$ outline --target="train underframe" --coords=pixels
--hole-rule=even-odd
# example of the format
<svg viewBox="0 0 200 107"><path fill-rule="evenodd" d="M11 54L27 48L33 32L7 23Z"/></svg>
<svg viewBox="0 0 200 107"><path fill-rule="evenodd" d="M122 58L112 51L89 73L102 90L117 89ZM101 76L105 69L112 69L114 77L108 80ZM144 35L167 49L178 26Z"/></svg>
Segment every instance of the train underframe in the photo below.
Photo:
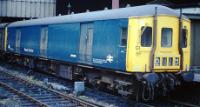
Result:
<svg viewBox="0 0 200 107"><path fill-rule="evenodd" d="M129 98L133 98L137 100L138 101L149 101L153 100L158 96L165 96L169 95L169 92L174 89L177 85L180 85L180 81L181 79L180 75L176 75L173 73L124 73L116 71L102 69L100 68L96 68L68 63L56 61L49 60L45 59L26 56L21 56L16 54L6 53L2 53L1 51L1 58L9 63L12 63L22 65L27 67L31 69L35 69L58 76L62 78L75 81L83 81L93 87L108 90L111 92L118 93L118 94Z"/></svg>

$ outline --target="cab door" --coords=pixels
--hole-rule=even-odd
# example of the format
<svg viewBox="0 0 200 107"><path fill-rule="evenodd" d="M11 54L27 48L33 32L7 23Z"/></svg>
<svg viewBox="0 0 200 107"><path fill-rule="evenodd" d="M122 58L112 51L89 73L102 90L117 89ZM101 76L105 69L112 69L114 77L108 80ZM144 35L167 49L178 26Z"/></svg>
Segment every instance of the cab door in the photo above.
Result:
<svg viewBox="0 0 200 107"><path fill-rule="evenodd" d="M150 59L150 54L152 49L153 41L153 17L149 17L151 16L147 17L134 17L129 19L129 28L128 41L127 54L126 61L126 65L127 71L132 72L149 72L150 70L150 63L149 65Z"/></svg>

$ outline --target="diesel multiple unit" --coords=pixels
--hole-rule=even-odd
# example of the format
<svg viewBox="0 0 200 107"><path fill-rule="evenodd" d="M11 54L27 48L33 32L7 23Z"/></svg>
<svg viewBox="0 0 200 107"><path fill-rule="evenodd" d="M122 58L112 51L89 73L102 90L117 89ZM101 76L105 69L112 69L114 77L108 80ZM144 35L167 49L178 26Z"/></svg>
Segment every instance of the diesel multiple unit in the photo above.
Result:
<svg viewBox="0 0 200 107"><path fill-rule="evenodd" d="M145 5L143 6L139 6L126 8L84 13L38 19L29 20L0 25L0 47L5 59L11 62L21 64L32 68L36 68L46 72L54 74L67 79L76 80L82 80L87 82L96 87L106 88L117 92L125 96L130 95L135 95L137 99L150 100L154 98L155 91L159 94L165 94L179 84L180 79L178 77L185 73L184 79L190 79L187 73L190 67L190 20L186 17L169 8L158 5Z"/></svg>

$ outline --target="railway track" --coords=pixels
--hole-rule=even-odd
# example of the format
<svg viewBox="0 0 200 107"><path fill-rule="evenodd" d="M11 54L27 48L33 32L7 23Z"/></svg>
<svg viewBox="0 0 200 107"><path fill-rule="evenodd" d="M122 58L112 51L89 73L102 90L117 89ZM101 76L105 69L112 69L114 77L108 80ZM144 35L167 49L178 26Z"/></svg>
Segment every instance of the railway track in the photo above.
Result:
<svg viewBox="0 0 200 107"><path fill-rule="evenodd" d="M82 107L80 106L88 107L101 106L108 107L106 106L115 107L131 107L129 106L138 107L200 107L200 106L192 103L188 103L177 100L167 100L167 99L159 101L148 103L139 103L132 100L131 99L131 103L127 102L125 102L122 98L120 99L108 94L95 91L91 89L88 90L83 94L91 98L90 100L87 100L87 98L83 98L79 96L75 97L71 94L66 94L68 93L72 93L73 88L71 83L67 82L66 81L53 76L44 74L37 72L28 72L27 70L23 70L20 68L14 67L14 68L10 66L11 67L6 67L5 70L1 67L0 68L0 87L4 87L7 91L9 89L12 93L12 95L18 96L17 99L21 99L23 102L21 106L25 105L25 107L30 106L30 107L35 106L52 106L63 107L70 106L72 107L77 106ZM68 91L67 93L63 93L64 92L59 90L48 88L45 84L41 85L40 81L44 81L45 78L47 78L49 83L58 83L70 89ZM33 76L33 80L37 80L37 82L26 80L28 79L24 77L30 77L27 75L29 75ZM73 99L68 101L69 97ZM11 83L15 80L14 85ZM99 99L102 103L98 103ZM85 102L82 104L78 104L81 102ZM63 102L68 102L67 105ZM81 101L75 103L73 102L77 101ZM75 98L76 100L74 101L73 101ZM111 106L109 105L107 104L111 104ZM30 86L27 88L25 87ZM103 101L106 100L106 102ZM14 70L11 69L16 69ZM10 89L8 88L11 87ZM29 91L26 90L31 90Z"/></svg>
<svg viewBox="0 0 200 107"><path fill-rule="evenodd" d="M46 86L46 87L50 87L49 86L55 90L59 91L60 93L69 94L75 96L84 101L96 104L97 106L108 107L126 107L133 106L137 103L135 101L131 101L131 103L129 100L121 98L120 96L116 96L99 90L88 88L86 86L86 90L83 95L77 96L73 94L74 89L73 85L74 85L72 81L69 81L62 78L59 78L53 75L48 75L50 74L36 71L31 71L23 67L16 66L8 64L2 63L0 65L0 71L2 70L14 75L18 75L22 78L30 80L35 82L40 83ZM56 84L59 86L67 88L68 89L64 90L56 88L56 85L52 87L50 86Z"/></svg>
<svg viewBox="0 0 200 107"><path fill-rule="evenodd" d="M10 92L10 91L5 88L2 88L4 87L0 85L1 89L0 87L1 94L0 92L0 107L3 107L1 106L5 107L4 105L6 105L6 107L13 107L13 106L16 107L35 107L36 105L36 104L29 100L24 97L20 96L15 93Z"/></svg>
<svg viewBox="0 0 200 107"><path fill-rule="evenodd" d="M17 76L4 71L0 71L0 86L3 87L13 93L27 100L31 103L33 104L29 104L33 106L45 107L96 107L99 105L92 104L88 102L81 100L73 96L71 96L61 93L57 91L44 86L36 83L33 83L27 80L21 78Z"/></svg>

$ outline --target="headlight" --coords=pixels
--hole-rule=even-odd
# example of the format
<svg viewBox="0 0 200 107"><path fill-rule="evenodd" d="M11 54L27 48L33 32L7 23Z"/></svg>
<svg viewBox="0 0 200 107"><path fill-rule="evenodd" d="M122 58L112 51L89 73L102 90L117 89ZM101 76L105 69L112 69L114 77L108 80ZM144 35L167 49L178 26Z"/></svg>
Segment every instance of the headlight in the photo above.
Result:
<svg viewBox="0 0 200 107"><path fill-rule="evenodd" d="M179 58L177 56L175 59L175 66L179 66Z"/></svg>
<svg viewBox="0 0 200 107"><path fill-rule="evenodd" d="M157 57L155 59L155 66L160 66L160 59L161 58Z"/></svg>

